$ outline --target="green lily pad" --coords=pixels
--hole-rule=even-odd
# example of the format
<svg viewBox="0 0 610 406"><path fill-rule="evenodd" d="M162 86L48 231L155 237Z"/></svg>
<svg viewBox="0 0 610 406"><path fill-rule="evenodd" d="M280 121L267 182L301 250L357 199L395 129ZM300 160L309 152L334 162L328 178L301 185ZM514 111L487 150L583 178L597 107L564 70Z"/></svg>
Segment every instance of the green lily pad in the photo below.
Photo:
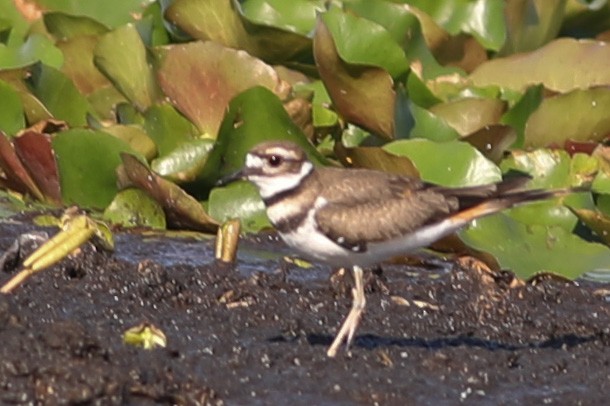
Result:
<svg viewBox="0 0 610 406"><path fill-rule="evenodd" d="M476 149L467 143L459 141L452 141L439 143L424 139L413 139L411 140L398 140L385 145L382 149L395 155L408 157L413 163L419 172L423 180L446 186L472 186L499 182L502 178L500 168L486 158Z"/></svg>
<svg viewBox="0 0 610 406"><path fill-rule="evenodd" d="M503 55L514 54L520 52L527 52L539 48L550 41L557 36L564 21L565 7L565 2L560 3L545 1L539 1L527 4L516 2L506 2L504 7L505 19L507 27L507 38L504 45L498 54ZM580 35L584 37L587 35Z"/></svg>
<svg viewBox="0 0 610 406"><path fill-rule="evenodd" d="M174 109L170 104L164 103L160 104L155 104L144 113L144 120L143 125L147 133L155 143L160 156L164 156L168 154L176 148L184 143L190 142L198 135L198 131L192 123Z"/></svg>
<svg viewBox="0 0 610 406"><path fill-rule="evenodd" d="M346 18L341 15L325 13L319 21L314 39L314 53L319 73L326 87L336 109L341 116L348 121L361 126L385 138L390 139L394 138L394 119L395 95L392 78L386 70L375 66L352 65L342 60L338 52L333 35L327 25L327 19L341 28L348 24Z"/></svg>
<svg viewBox="0 0 610 406"><path fill-rule="evenodd" d="M117 182L116 169L121 162L120 157L121 152L134 152L125 142L113 136L100 131L93 131L81 129L73 129L56 134L51 142L55 152L59 171L63 201L67 204L76 204L88 208L104 208L111 202L117 192Z"/></svg>
<svg viewBox="0 0 610 406"><path fill-rule="evenodd" d="M262 23L250 19L241 13L241 5L237 0L221 1L175 0L168 8L165 13L166 18L196 39L215 42L229 48L241 49L270 63L298 63L311 65L311 39L288 28L279 28L271 26L280 20L285 22L309 18L300 13L302 4L312 2L278 2L283 9L292 10L287 16L280 16L276 19ZM305 4L304 7L310 12L309 4Z"/></svg>
<svg viewBox="0 0 610 406"><path fill-rule="evenodd" d="M61 69L62 72L71 79L82 94L88 95L99 89L106 87L111 86L111 82L97 69L93 63L93 53L98 42L98 38L94 36L77 36L68 40L58 42L57 46L64 53L65 62Z"/></svg>
<svg viewBox="0 0 610 406"><path fill-rule="evenodd" d="M367 19L358 17L342 11L338 8L332 8L320 16L325 28L329 31L340 59L350 65L361 65L381 68L395 78L404 74L408 71L409 63L403 50L388 31L382 26Z"/></svg>
<svg viewBox="0 0 610 406"><path fill-rule="evenodd" d="M476 220L466 229L459 233L461 239L470 246L476 249L490 253L495 257L502 268L512 270L519 278L526 279L540 272L552 272L570 279L575 279L587 272L594 270L604 270L610 273L610 249L602 244L586 242L573 234L560 227L548 227L522 224L505 214L501 213L490 217Z"/></svg>
<svg viewBox="0 0 610 406"><path fill-rule="evenodd" d="M431 113L441 118L462 136L471 134L487 126L498 123L505 109L505 104L502 100L487 98L463 98L452 101L436 104L429 109Z"/></svg>
<svg viewBox="0 0 610 406"><path fill-rule="evenodd" d="M425 12L450 33L455 35L460 32L468 33L473 36L487 49L497 51L503 46L506 39L506 26L504 12L505 4L504 0L449 0L438 0L434 1L424 0L412 0L408 3Z"/></svg>
<svg viewBox="0 0 610 406"><path fill-rule="evenodd" d="M563 145L566 140L583 141L589 140L602 141L610 134L610 116L607 111L610 104L610 87L600 87L584 90L575 90L568 93L548 98L542 101L538 109L530 115L525 128L524 143L525 147L542 147L550 145Z"/></svg>
<svg viewBox="0 0 610 406"><path fill-rule="evenodd" d="M245 16L251 21L261 24L277 27L289 31L302 34L303 36L307 35L314 29L318 13L325 11L324 1L320 0L293 0L289 1L281 0L246 0L241 3L242 11Z"/></svg>
<svg viewBox="0 0 610 406"><path fill-rule="evenodd" d="M193 42L188 44L174 45L158 48L156 52L159 59L158 79L160 85L172 104L196 125L202 133L215 137L229 102L238 93L254 86L264 86L278 94L281 98L285 98L290 88L285 82L281 81L275 70L270 66L246 53L222 46L213 42Z"/></svg>
<svg viewBox="0 0 610 406"><path fill-rule="evenodd" d="M207 138L202 139L195 139L183 142L169 153L152 161L151 166L155 172L164 177L177 183L182 183L194 181L204 167L208 157L213 148L214 140Z"/></svg>
<svg viewBox="0 0 610 406"><path fill-rule="evenodd" d="M221 126L215 146L208 158L205 166L198 178L189 188L193 194L202 199L206 198L208 192L221 177L231 174L243 167L247 152L258 143L271 140L285 140L294 142L302 147L316 165L326 164L326 160L309 142L300 129L289 117L276 95L266 88L262 87L255 87L241 93L232 100Z"/></svg>
<svg viewBox="0 0 610 406"><path fill-rule="evenodd" d="M330 127L338 124L338 115L330 108L331 104L331 100L322 81L317 80L313 82L304 84L299 84L294 87L295 92L299 93L304 92L309 92L313 93L312 102L311 102L313 125L316 127Z"/></svg>
<svg viewBox="0 0 610 406"><path fill-rule="evenodd" d="M451 141L454 140L459 139L460 135L457 130L450 126L444 118L438 116L431 111L423 108L413 103L409 103L409 109L415 122L415 124L410 132L409 137L414 138L423 138L439 142Z"/></svg>
<svg viewBox="0 0 610 406"><path fill-rule="evenodd" d="M337 156L345 166L351 166L359 168L365 168L377 170L385 172L409 176L419 178L419 173L411 160L404 156L398 156L388 152L380 147L355 147L347 148L340 144L336 144L335 149Z"/></svg>
<svg viewBox="0 0 610 406"><path fill-rule="evenodd" d="M87 100L78 90L72 81L65 75L61 72L49 66L38 64L32 70L32 76L30 79L33 93L53 115L54 118L66 121L71 127L82 127L86 125L86 115L92 111L92 109Z"/></svg>
<svg viewBox="0 0 610 406"><path fill-rule="evenodd" d="M158 91L153 72L149 63L146 49L135 27L130 24L116 29L100 37L94 52L94 61L97 68L106 75L125 96L129 100L141 111L147 110L158 98Z"/></svg>
<svg viewBox="0 0 610 406"><path fill-rule="evenodd" d="M23 44L16 45L12 46L0 43L0 69L12 69L19 68L31 65L37 62L41 62L51 67L58 68L63 64L64 60L61 51L55 47L51 41L43 35L34 33L29 36Z"/></svg>
<svg viewBox="0 0 610 406"><path fill-rule="evenodd" d="M237 11L239 6L237 2L229 1L174 0L165 12L166 18L196 39L215 42L234 49L243 49L249 52L253 50L250 40Z"/></svg>
<svg viewBox="0 0 610 406"><path fill-rule="evenodd" d="M140 126L134 125L115 125L103 128L103 131L116 137L122 140L127 144L135 151L149 160L153 158L157 155L157 150L155 144L144 130Z"/></svg>
<svg viewBox="0 0 610 406"><path fill-rule="evenodd" d="M214 218L221 223L233 218L239 218L241 222L242 231L247 233L252 232L257 232L263 229L272 227L267 217L265 206L260 197L257 188L248 182L236 182L225 187L213 189L209 197L208 206L209 214Z"/></svg>
<svg viewBox="0 0 610 406"><path fill-rule="evenodd" d="M165 215L160 205L145 192L139 189L131 188L119 192L104 212L104 218L114 224L119 224L125 227L149 227L155 229L166 229Z"/></svg>
<svg viewBox="0 0 610 406"><path fill-rule="evenodd" d="M579 185L593 177L598 170L596 159L583 154L576 154L573 159L564 150L546 149L537 149L529 151L513 150L510 156L503 161L500 166L504 172L512 170L529 174L532 178L528 186L532 188L541 188L545 189L566 187Z"/></svg>
<svg viewBox="0 0 610 406"><path fill-rule="evenodd" d="M25 127L25 119L23 105L18 92L6 82L0 80L0 98L3 106L0 110L0 131L2 131L9 135L15 135L17 132Z"/></svg>
<svg viewBox="0 0 610 406"><path fill-rule="evenodd" d="M72 15L61 12L47 12L43 14L43 21L49 33L58 39L70 39L85 36L95 36L103 34L109 31L108 27L92 18L80 15Z"/></svg>
<svg viewBox="0 0 610 406"><path fill-rule="evenodd" d="M571 38L562 38L553 41L546 45L531 52L513 55L508 57L495 59L482 64L470 75L471 81L477 86L483 87L494 85L519 90L524 90L529 86L543 84L545 88L558 92L567 92L577 89L586 89L610 84L610 71L607 67L607 62L610 58L610 48L603 42L588 40L579 40Z"/></svg>
<svg viewBox="0 0 610 406"><path fill-rule="evenodd" d="M525 140L525 135L526 123L531 115L539 106L543 99L543 91L544 89L542 85L538 85L529 87L518 100L503 116L500 121L503 124L509 125L515 129L517 137L514 144L514 147L519 148L523 147Z"/></svg>
<svg viewBox="0 0 610 406"><path fill-rule="evenodd" d="M95 20L108 27L116 27L132 21L135 15L140 14L143 10L143 5L147 3L140 0L106 0L102 2L94 1L53 0L37 0L37 2L44 10L61 12L77 16L87 16Z"/></svg>
<svg viewBox="0 0 610 406"><path fill-rule="evenodd" d="M175 228L201 231L206 232L213 232L217 230L218 222L208 215L201 204L179 187L173 183L164 179L153 172L143 163L133 155L125 153L121 153L121 158L123 162L125 174L134 185L145 191L155 200L160 204L165 213L168 225Z"/></svg>

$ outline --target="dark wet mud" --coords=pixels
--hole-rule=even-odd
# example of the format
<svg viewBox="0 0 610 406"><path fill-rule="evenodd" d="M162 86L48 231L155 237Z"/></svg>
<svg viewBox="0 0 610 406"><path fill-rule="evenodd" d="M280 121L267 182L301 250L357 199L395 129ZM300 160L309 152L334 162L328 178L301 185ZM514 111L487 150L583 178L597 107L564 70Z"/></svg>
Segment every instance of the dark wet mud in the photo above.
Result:
<svg viewBox="0 0 610 406"><path fill-rule="evenodd" d="M79 254L34 277L10 295L0 295L0 405L173 405L428 405L484 405L511 404L606 405L610 394L610 285L583 281L568 283L554 279L542 279L533 284L510 288L510 276L494 280L475 270L444 264L425 268L389 265L367 275L367 309L351 352L342 351L336 359L327 359L325 352L350 306L350 278L331 277L329 268L301 269L282 260L283 245L268 238L245 240L237 266L218 264L212 260L213 241L166 239L119 234L116 254L98 253L90 244ZM126 345L122 339L124 330L147 322L165 332L168 347L150 351ZM1 225L0 250L5 250L19 234L34 227L10 223ZM7 265L0 273L0 283L4 283L17 269Z"/></svg>

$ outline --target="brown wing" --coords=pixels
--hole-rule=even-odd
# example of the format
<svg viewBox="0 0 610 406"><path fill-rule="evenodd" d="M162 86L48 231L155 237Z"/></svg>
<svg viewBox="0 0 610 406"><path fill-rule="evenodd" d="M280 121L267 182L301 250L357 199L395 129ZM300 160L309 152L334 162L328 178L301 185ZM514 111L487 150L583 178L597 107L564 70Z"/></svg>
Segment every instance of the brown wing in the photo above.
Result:
<svg viewBox="0 0 610 406"><path fill-rule="evenodd" d="M512 193L526 182L527 178L514 179L496 184L459 188L451 188L425 183L416 179L363 170L350 171L350 176L344 176L345 172L335 172L331 170L325 173L328 178L324 195L329 197L326 205L318 210L316 217L320 231L338 244L355 251L362 251L366 249L366 242L380 241L405 235L426 225L436 223L488 200ZM354 223L354 219L361 220Z"/></svg>
<svg viewBox="0 0 610 406"><path fill-rule="evenodd" d="M458 199L438 192L419 180L412 178L365 170L352 170L346 175L346 171L336 171L329 169L318 173L326 178L324 184L328 186L322 191L327 200L327 204L318 210L316 216L319 230L331 239L343 246L357 251L365 249L365 242L380 241L408 233L426 224L446 217L460 208ZM366 219L354 223L354 219Z"/></svg>

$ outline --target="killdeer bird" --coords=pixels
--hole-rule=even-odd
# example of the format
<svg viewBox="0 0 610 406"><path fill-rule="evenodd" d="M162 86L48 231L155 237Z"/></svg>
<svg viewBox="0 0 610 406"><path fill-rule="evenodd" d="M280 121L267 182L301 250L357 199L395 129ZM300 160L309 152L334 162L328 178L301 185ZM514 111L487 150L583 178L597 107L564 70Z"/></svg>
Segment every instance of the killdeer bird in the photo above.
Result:
<svg viewBox="0 0 610 406"><path fill-rule="evenodd" d="M426 246L464 226L474 219L495 213L518 204L571 193L575 189L545 190L518 190L529 179L524 177L490 185L456 188L450 188L427 183L414 178L365 169L315 168L301 148L290 142L264 142L251 149L247 155L244 168L220 182L224 184L240 179L251 181L256 185L265 204L269 219L286 243L307 259L324 263L336 267L352 267L354 280L352 308L327 352L328 356L334 357L344 340L349 348L366 303L363 285L363 268Z"/></svg>

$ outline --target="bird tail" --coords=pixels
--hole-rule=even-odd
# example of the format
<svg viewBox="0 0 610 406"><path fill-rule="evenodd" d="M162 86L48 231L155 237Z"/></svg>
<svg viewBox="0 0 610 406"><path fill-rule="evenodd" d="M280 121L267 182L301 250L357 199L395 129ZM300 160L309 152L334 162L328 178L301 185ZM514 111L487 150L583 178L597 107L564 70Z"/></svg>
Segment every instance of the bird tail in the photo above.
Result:
<svg viewBox="0 0 610 406"><path fill-rule="evenodd" d="M504 185L501 182L498 186L498 193L493 197L459 212L452 216L453 220L466 223L477 218L483 217L518 205L530 202L544 200L569 195L574 193L587 192L590 190L585 187L575 187L547 190L542 189L524 190L516 190L508 185Z"/></svg>

